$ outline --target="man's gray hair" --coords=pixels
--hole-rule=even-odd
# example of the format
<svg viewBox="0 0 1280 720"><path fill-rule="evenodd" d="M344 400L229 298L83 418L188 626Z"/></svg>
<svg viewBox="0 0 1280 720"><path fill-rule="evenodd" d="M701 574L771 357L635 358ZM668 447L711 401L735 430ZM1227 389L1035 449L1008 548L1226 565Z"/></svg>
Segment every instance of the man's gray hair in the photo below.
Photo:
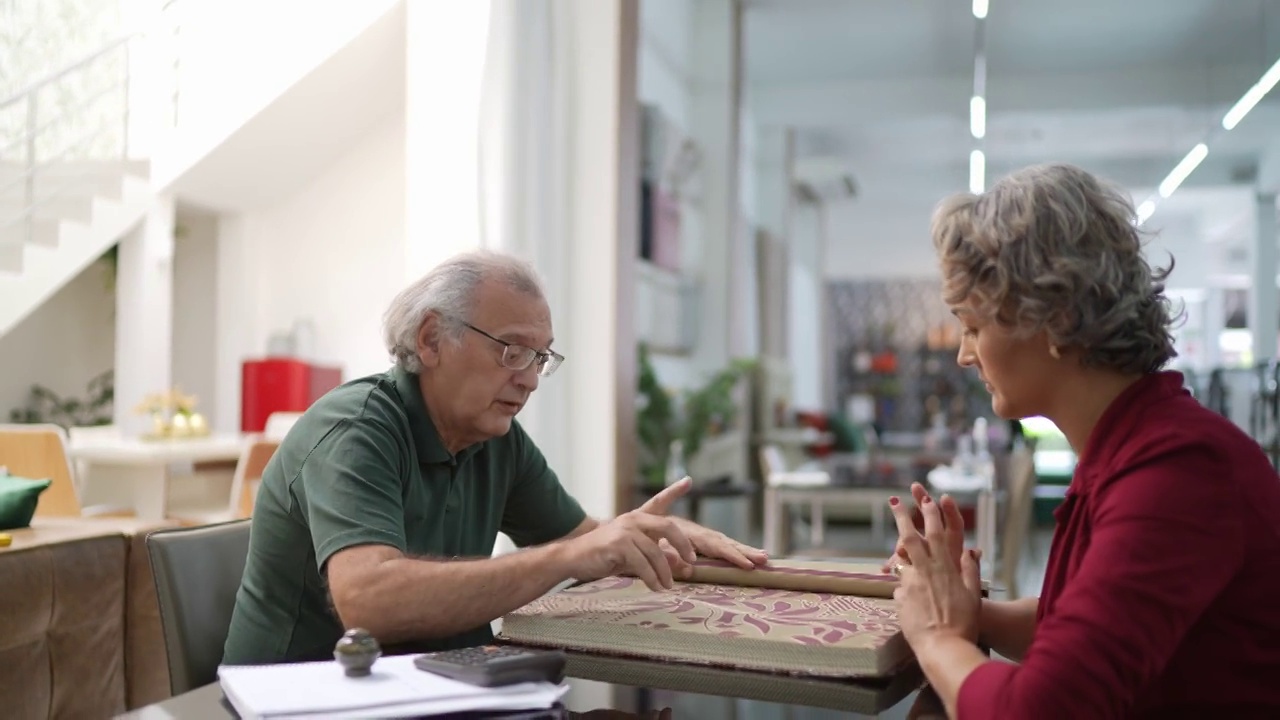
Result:
<svg viewBox="0 0 1280 720"><path fill-rule="evenodd" d="M417 352L417 335L428 314L435 313L439 318L440 339L458 343L468 321L476 290L485 281L494 280L520 292L540 298L545 296L537 273L529 263L517 257L489 250L477 250L456 255L442 262L396 296L384 314L383 323L384 343L393 362L408 372L419 373L422 368Z"/></svg>

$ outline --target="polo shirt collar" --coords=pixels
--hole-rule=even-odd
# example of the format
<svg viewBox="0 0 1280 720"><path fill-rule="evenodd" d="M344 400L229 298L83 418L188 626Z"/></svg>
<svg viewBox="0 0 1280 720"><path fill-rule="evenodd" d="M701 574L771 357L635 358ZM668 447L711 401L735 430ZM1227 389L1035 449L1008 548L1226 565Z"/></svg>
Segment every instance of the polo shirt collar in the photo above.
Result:
<svg viewBox="0 0 1280 720"><path fill-rule="evenodd" d="M1139 426L1151 405L1165 399L1187 394L1182 373L1174 371L1148 373L1130 385L1114 399L1099 419L1088 439L1082 459L1075 471L1071 487L1073 491L1087 491L1098 470L1105 469L1119 450Z"/></svg>
<svg viewBox="0 0 1280 720"><path fill-rule="evenodd" d="M422 464L447 464L453 462L454 458L445 447L428 413L420 388L418 375L407 371L397 365L391 371L401 402L408 417L419 460ZM466 448L459 455L464 457L471 448Z"/></svg>

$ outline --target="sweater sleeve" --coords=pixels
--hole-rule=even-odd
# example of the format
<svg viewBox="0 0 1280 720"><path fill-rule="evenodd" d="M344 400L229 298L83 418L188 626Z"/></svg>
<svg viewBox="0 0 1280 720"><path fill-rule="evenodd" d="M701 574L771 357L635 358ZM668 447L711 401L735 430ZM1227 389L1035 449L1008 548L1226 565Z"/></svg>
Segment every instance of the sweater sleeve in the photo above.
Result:
<svg viewBox="0 0 1280 720"><path fill-rule="evenodd" d="M1035 636L1022 665L989 661L971 673L961 686L957 706L958 718L1115 718L1130 715L1137 696L1160 674L1193 625L1238 569L1244 551L1240 524L1230 521L1242 502L1223 471L1223 459L1206 446L1183 446L1156 453L1118 477L1098 477L1092 499L1090 536L1075 541L1089 543L1075 576L1037 626Z"/></svg>

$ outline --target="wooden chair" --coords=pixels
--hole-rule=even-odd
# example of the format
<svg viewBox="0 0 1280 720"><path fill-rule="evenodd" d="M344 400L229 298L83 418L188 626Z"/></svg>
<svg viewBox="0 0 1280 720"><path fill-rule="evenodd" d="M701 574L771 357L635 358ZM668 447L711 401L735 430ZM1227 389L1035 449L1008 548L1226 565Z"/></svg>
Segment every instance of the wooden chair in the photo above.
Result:
<svg viewBox="0 0 1280 720"><path fill-rule="evenodd" d="M247 518L252 516L258 488L265 468L279 446L279 440L256 440L246 448L237 466L236 474L233 479L231 501L235 518Z"/></svg>
<svg viewBox="0 0 1280 720"><path fill-rule="evenodd" d="M258 486L265 468L279 446L279 442L258 438L246 444L236 464L231 483L229 496L224 496L227 504L211 508L175 508L171 514L173 519L185 526L195 526L225 522L251 517Z"/></svg>
<svg viewBox="0 0 1280 720"><path fill-rule="evenodd" d="M35 513L35 517L130 516L132 512L128 509L104 506L82 507L76 488L74 473L69 459L67 433L62 427L50 424L0 424L0 466L6 467L10 474L37 479L49 478L52 484L41 494Z"/></svg>
<svg viewBox="0 0 1280 720"><path fill-rule="evenodd" d="M302 416L302 412L292 412L278 411L270 414L266 421L262 435L264 439L278 442L283 440L288 431L293 427Z"/></svg>
<svg viewBox="0 0 1280 720"><path fill-rule="evenodd" d="M997 565L996 580L1006 588L1007 599L1018 599L1017 575L1023 552L1030 542L1030 532L1034 510L1034 501L1036 480L1033 449L1029 446L1017 449L1008 456L1008 487L1004 520L1003 536L1000 540L1000 557Z"/></svg>

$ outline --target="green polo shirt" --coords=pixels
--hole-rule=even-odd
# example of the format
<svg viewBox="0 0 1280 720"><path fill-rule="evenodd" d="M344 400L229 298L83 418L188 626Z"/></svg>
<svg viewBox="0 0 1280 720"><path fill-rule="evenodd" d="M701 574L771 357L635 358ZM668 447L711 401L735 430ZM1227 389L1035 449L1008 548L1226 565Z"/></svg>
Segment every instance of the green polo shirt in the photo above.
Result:
<svg viewBox="0 0 1280 720"><path fill-rule="evenodd" d="M566 536L586 518L578 503L568 495L536 446L516 422L507 434L472 446L453 456L445 449L427 413L416 376L393 367L389 372L348 382L317 401L291 429L264 472L253 515L249 551L226 642L223 663L242 664L328 659L344 630L332 606L325 583L324 564L335 552L359 544L384 544L423 558L489 558L499 530L521 547L546 543ZM414 649L434 650L483 644L493 639L488 624L457 636L415 644Z"/></svg>

